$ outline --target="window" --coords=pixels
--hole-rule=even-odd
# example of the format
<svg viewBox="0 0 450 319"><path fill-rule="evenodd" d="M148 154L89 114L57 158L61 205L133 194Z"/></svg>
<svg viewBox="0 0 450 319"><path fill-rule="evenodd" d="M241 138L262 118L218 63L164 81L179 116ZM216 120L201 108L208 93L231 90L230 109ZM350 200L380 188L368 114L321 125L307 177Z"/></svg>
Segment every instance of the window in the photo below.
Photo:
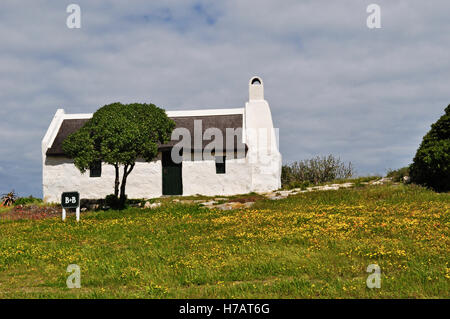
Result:
<svg viewBox="0 0 450 319"><path fill-rule="evenodd" d="M216 163L216 174L225 174L225 156L216 156L215 165Z"/></svg>
<svg viewBox="0 0 450 319"><path fill-rule="evenodd" d="M101 170L102 164L101 166L101 161L95 161L90 167L90 177L101 177Z"/></svg>

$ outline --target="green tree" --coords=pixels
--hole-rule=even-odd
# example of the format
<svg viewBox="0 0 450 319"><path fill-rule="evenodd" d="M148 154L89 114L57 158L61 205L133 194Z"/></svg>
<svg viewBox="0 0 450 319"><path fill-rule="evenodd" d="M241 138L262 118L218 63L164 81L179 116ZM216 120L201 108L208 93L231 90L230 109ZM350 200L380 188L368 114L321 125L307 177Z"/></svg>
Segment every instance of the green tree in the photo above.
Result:
<svg viewBox="0 0 450 319"><path fill-rule="evenodd" d="M437 191L445 192L450 190L450 105L445 109L445 113L436 123L432 124L431 129L424 137L422 142L415 155L413 162L410 167L410 177L412 182L429 187Z"/></svg>
<svg viewBox="0 0 450 319"><path fill-rule="evenodd" d="M172 131L175 127L175 122L168 118L164 110L152 104L129 104L114 103L104 106L95 112L93 116L81 129L67 137L63 143L63 151L73 158L75 166L79 169L81 173L85 173L93 164L100 161L114 166L115 174L114 195L120 208L124 206L126 198L126 182L135 165L137 159L141 158L148 162L152 161L158 154L158 145L169 141ZM122 178L120 178L120 170L123 166Z"/></svg>

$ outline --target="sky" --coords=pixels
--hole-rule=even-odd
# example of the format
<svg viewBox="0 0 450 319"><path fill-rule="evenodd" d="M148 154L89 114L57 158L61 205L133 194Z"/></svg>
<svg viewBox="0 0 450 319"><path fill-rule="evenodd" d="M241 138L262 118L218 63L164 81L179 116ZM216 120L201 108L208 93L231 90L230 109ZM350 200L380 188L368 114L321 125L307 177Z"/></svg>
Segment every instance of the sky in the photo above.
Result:
<svg viewBox="0 0 450 319"><path fill-rule="evenodd" d="M42 172L41 141L57 109L62 108L68 113L92 113L100 107L113 102L150 102L167 110L178 110L243 107L248 99L248 81L255 74L264 80L265 98L270 104L275 127L280 129L280 149L284 163L330 154L352 162L358 175L386 174L387 169L403 167L410 163L424 135L450 102L450 0L396 0L339 0L271 1L267 0L181 1L129 1L107 0L90 1L0 0L0 194L14 189L19 195L42 196ZM68 29L66 7L73 2L81 7L81 29ZM368 4L377 3L381 9L381 29L369 29L366 24Z"/></svg>

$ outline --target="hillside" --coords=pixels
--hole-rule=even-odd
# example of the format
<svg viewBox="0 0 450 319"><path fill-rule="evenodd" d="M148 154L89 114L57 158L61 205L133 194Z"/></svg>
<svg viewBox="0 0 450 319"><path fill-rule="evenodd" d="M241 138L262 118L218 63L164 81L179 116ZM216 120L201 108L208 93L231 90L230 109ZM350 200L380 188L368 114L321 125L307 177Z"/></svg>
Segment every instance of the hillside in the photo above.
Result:
<svg viewBox="0 0 450 319"><path fill-rule="evenodd" d="M173 202L172 198L164 199L160 207L152 209L130 208L123 212L113 211L85 212L77 224L72 215L64 224L58 216L35 220L13 220L0 217L0 298L235 298L449 298L450 284L449 251L450 193L439 194L419 187L399 185L379 185L317 192L300 193L281 200L258 199L252 207L225 211L204 208L195 203ZM381 266L381 289L366 288L367 267L370 263ZM66 285L68 264L78 264L81 270L81 289L68 289Z"/></svg>

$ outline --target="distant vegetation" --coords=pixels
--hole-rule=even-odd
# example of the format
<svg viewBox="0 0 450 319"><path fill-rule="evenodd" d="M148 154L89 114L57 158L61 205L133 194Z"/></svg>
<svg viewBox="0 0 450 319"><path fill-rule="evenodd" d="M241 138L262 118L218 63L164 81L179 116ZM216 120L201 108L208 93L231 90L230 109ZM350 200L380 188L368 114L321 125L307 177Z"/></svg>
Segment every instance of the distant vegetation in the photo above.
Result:
<svg viewBox="0 0 450 319"><path fill-rule="evenodd" d="M15 202L15 205L23 205L36 204L40 204L43 202L42 199L34 197L31 195L28 197L22 197L18 198Z"/></svg>
<svg viewBox="0 0 450 319"><path fill-rule="evenodd" d="M43 202L41 198L36 198L31 195L28 197L18 197L18 196L14 190L10 192L2 195L1 200L1 206L11 206L33 204L39 204Z"/></svg>
<svg viewBox="0 0 450 319"><path fill-rule="evenodd" d="M353 166L351 162L347 163L342 162L340 159L332 155L326 156L319 156L309 159L294 162L288 165L282 165L282 175L281 179L283 188L305 187L311 184L317 184L342 179L346 179L352 177L355 173Z"/></svg>
<svg viewBox="0 0 450 319"><path fill-rule="evenodd" d="M409 166L407 166L399 169L393 170L392 169L388 170L386 177L392 178L392 181L395 182L405 182L405 178L409 177Z"/></svg>
<svg viewBox="0 0 450 319"><path fill-rule="evenodd" d="M440 192L450 191L450 105L445 109L445 113L436 123L432 124L431 129L424 137L422 142L413 160L413 163L410 167L410 172L411 182L428 187Z"/></svg>

